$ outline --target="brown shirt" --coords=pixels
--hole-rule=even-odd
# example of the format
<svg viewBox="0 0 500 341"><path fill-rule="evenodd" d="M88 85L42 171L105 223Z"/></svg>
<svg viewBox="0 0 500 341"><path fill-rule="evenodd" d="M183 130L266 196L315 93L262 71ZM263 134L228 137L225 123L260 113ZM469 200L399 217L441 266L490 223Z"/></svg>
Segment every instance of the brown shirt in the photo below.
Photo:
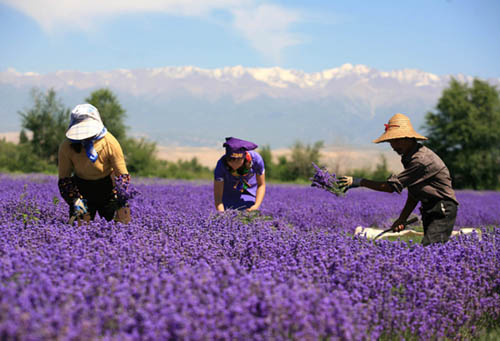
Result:
<svg viewBox="0 0 500 341"><path fill-rule="evenodd" d="M67 139L59 146L58 160L59 178L70 177L73 173L80 178L87 180L95 180L100 179L109 175L113 172L116 177L123 174L128 174L122 150L120 145L114 136L108 131L104 137L94 142L94 148L98 154L98 159L93 163L91 162L82 146L80 153L76 153L71 147L71 142Z"/></svg>
<svg viewBox="0 0 500 341"><path fill-rule="evenodd" d="M414 149L408 154L403 156L401 160L404 167L404 171L397 175L393 175L387 180L399 194L406 186L411 195L416 199L424 202L435 199L449 199L458 204L452 185L450 174L448 169L438 155L428 148L422 145L417 143Z"/></svg>

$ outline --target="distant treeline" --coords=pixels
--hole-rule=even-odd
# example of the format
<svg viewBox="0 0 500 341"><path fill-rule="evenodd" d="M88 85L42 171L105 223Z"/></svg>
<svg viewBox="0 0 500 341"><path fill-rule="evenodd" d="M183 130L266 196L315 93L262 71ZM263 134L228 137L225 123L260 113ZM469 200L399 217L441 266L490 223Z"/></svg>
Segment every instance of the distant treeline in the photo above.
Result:
<svg viewBox="0 0 500 341"><path fill-rule="evenodd" d="M28 173L34 172L49 173L57 173L57 157L58 147L65 137L65 132L68 126L70 109L64 107L53 89L44 93L37 89L32 89L33 106L29 109L18 113L21 119L22 129L17 144L0 140L0 171ZM129 172L135 176L183 179L212 179L213 169L200 164L196 157L188 161L180 160L173 162L157 159L157 145L145 139L135 139L127 135L127 128L124 123L125 111L114 94L108 89L101 89L91 93L84 101L92 104L98 108L104 124L108 129L119 141L124 151ZM311 145L307 145L297 141L291 148L290 157L281 156L276 163L273 158L270 146L265 146L258 150L265 162L267 179L285 182L306 182L313 174L312 163L320 164L321 149L324 143L319 141ZM357 170L358 175L372 176L381 179L388 175L387 165L384 158L373 174L368 170Z"/></svg>
<svg viewBox="0 0 500 341"><path fill-rule="evenodd" d="M500 96L498 90L486 82L475 79L471 87L452 78L449 88L445 89L436 106L436 112L427 112L425 128L429 140L425 143L441 157L450 170L455 188L492 189L500 189ZM0 172L32 172L57 173L57 157L58 147L65 137L65 132L68 126L70 109L64 107L53 89L43 92L37 89L32 89L33 106L29 110L19 112L22 128L17 145L0 139ZM123 148L129 172L136 176L184 179L211 179L213 169L200 164L197 158L186 161L171 162L158 159L156 143L143 139L137 139L127 135L128 129L124 123L126 113L115 95L108 89L100 89L91 93L84 101L97 107L105 126L118 140ZM313 162L321 166L320 159L323 142L319 141L310 145L297 141L291 148L290 156L280 156L275 163L270 146L264 146L258 150L265 162L267 179L285 182L305 182L313 175ZM390 174L384 156L373 170L368 168L349 171L350 175L377 180L385 180Z"/></svg>

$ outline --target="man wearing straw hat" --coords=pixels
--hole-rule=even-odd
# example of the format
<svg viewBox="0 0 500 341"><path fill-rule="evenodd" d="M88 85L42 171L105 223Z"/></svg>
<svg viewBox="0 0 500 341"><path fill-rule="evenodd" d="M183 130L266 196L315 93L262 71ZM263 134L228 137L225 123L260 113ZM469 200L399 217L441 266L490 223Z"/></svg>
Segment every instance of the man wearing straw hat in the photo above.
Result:
<svg viewBox="0 0 500 341"><path fill-rule="evenodd" d="M385 132L373 143L389 142L394 151L401 156L401 161L405 170L396 175L391 175L386 182L374 181L349 176L339 177L338 184L346 189L363 186L374 190L390 193L394 192L401 193L404 187L409 189L406 203L399 216L392 225L393 230L399 232L405 228L404 223L420 201L421 203L421 212L424 230L424 237L421 243L425 246L434 243L443 243L448 240L452 232L456 217L458 203L453 189L449 171L445 164L433 151L417 142L419 140L426 140L427 138L417 133L413 128L409 118L399 113L393 116L385 126Z"/></svg>

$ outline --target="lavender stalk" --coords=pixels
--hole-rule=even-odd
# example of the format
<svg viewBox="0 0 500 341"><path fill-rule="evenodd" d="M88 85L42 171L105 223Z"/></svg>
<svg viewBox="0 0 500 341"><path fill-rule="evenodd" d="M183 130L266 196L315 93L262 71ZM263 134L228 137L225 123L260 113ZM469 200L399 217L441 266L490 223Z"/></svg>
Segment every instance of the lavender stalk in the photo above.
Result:
<svg viewBox="0 0 500 341"><path fill-rule="evenodd" d="M344 196L345 192L337 183L337 179L335 174L333 173L330 174L326 168L324 169L321 168L314 163L312 163L316 171L314 175L310 180L312 181L311 186L319 188L327 191L337 196Z"/></svg>

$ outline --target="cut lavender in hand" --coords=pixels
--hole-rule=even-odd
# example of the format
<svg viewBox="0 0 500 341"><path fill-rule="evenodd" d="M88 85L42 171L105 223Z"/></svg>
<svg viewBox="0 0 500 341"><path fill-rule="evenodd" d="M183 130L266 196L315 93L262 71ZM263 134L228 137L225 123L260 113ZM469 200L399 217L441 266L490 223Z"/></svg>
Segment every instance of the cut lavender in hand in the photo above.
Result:
<svg viewBox="0 0 500 341"><path fill-rule="evenodd" d="M131 185L130 180L130 174L124 174L119 176L115 177L115 188L114 190L116 198L116 202L118 207L126 207L129 200L136 196L139 192Z"/></svg>
<svg viewBox="0 0 500 341"><path fill-rule="evenodd" d="M337 183L337 179L334 173L330 174L326 169L321 168L314 163L312 163L316 171L314 175L310 180L312 181L311 186L320 188L325 190L337 196L344 196L345 192Z"/></svg>

